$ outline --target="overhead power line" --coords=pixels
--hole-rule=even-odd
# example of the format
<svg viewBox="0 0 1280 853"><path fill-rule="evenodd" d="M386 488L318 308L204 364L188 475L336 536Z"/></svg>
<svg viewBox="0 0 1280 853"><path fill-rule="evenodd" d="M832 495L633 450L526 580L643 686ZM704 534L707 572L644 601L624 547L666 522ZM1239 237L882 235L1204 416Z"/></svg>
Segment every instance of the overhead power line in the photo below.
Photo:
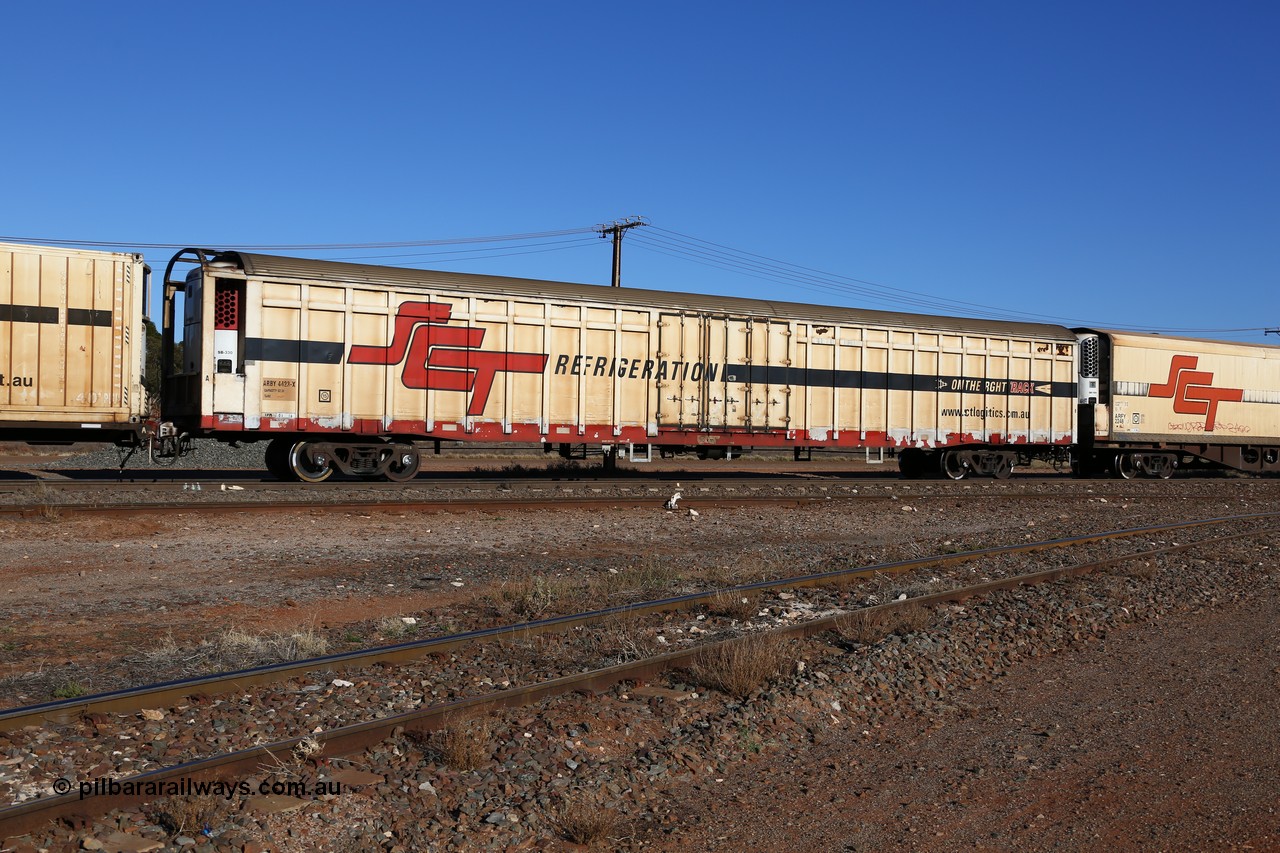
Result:
<svg viewBox="0 0 1280 853"><path fill-rule="evenodd" d="M731 272L741 276L854 300L863 305L931 314L955 314L1021 322L1051 323L1071 326L1179 334L1253 333L1261 335L1280 334L1280 329L1261 327L1227 328L1152 327L1042 314L948 298L821 270L658 227L637 231L633 243L641 250ZM407 249L492 244L479 248L338 257L331 260L395 260L402 266L429 266L551 252L583 247L596 241L590 235L614 238L614 284L620 277L620 244L624 232L639 225L651 225L642 217L633 217L603 225L538 232L425 240L296 244L241 244L231 241L156 243L72 240L57 238L0 236L0 241L32 244L157 250L186 248L193 245L270 252L327 252L349 250Z"/></svg>
<svg viewBox="0 0 1280 853"><path fill-rule="evenodd" d="M329 259L334 261L397 260L408 258L428 258L432 260L413 263L428 263L489 257L488 253L501 251L510 254L519 254L519 252L507 252L508 249L530 248L539 251L554 251L559 249L595 244L595 238L583 236L571 239L546 241L512 246L460 249L425 252L343 256ZM453 255L466 255L470 257L446 258Z"/></svg>
<svg viewBox="0 0 1280 853"><path fill-rule="evenodd" d="M978 312L998 318L1024 320L1034 318L1047 323L1055 318L938 297L818 270L655 227L655 231L674 236L665 239L648 234L637 235L637 243L661 254L666 254L760 279L784 283L807 289L857 296L861 301L890 306L908 306L916 310Z"/></svg>
<svg viewBox="0 0 1280 853"><path fill-rule="evenodd" d="M589 227L552 231L490 236L466 237L430 240L350 243L284 244L260 245L241 244L235 241L213 241L174 243L145 243L130 241L93 241L26 237L0 236L0 241L43 245L50 244L75 246L124 247L144 249L182 249L194 246L222 247L229 246L239 249L257 251L284 251L382 249L507 242L549 238L593 233L596 229Z"/></svg>
<svg viewBox="0 0 1280 853"><path fill-rule="evenodd" d="M1159 332L1172 334L1257 333L1267 331L1262 327L1227 328L1152 327L1016 311L978 303L951 299L815 269L654 226L651 233L638 233L635 239L637 248L733 272L753 278L781 283L805 289L856 297L860 302L911 309L928 313L951 312L1013 321L1051 323L1079 327L1095 327L1127 331Z"/></svg>
<svg viewBox="0 0 1280 853"><path fill-rule="evenodd" d="M433 257L429 260L405 262L401 266L416 267L487 259L554 252L583 247L596 242L592 237L583 239L567 241L555 241L564 245L546 244L534 244L524 247L498 247L481 250L465 250L485 253L464 257ZM463 249L456 252L442 254L463 254Z"/></svg>

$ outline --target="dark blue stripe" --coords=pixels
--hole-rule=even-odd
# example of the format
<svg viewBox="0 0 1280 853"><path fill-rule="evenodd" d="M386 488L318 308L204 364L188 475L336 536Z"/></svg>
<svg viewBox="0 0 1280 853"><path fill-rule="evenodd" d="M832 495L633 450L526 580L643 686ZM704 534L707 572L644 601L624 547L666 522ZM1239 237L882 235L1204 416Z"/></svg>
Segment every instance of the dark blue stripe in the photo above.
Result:
<svg viewBox="0 0 1280 853"><path fill-rule="evenodd" d="M341 342L307 341L280 339L246 338L245 343L245 359L251 361L266 361L294 363L342 364L345 347Z"/></svg>
<svg viewBox="0 0 1280 853"><path fill-rule="evenodd" d="M105 327L112 327L112 312L108 310L68 308L67 313L67 324L74 325Z"/></svg>
<svg viewBox="0 0 1280 853"><path fill-rule="evenodd" d="M59 312L58 307L51 307L9 304L0 304L0 322L18 322L58 324Z"/></svg>
<svg viewBox="0 0 1280 853"><path fill-rule="evenodd" d="M723 372L725 381L747 384L783 385L874 390L929 391L1001 395L1073 397L1077 391L1073 382L1029 382L1029 391L1010 392L1009 380L945 375L927 375L846 370L820 369L756 365L726 365ZM987 390L988 383L997 383L991 390ZM1040 389L1049 385L1049 392Z"/></svg>

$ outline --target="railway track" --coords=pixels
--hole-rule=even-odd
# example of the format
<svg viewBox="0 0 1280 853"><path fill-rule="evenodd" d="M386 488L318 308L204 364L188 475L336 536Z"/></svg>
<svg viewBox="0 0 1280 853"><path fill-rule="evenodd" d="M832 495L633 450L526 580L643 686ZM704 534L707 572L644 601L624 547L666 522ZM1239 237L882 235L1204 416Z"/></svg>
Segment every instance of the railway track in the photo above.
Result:
<svg viewBox="0 0 1280 853"><path fill-rule="evenodd" d="M1208 532L1223 525L1244 525L1248 528L1220 536L1103 556L1076 564L970 583L869 608L875 612L913 605L929 606L1084 573L1130 560L1145 560L1272 531L1266 523L1280 513L1257 513L1146 527L930 557L743 585L724 590L679 596L379 649L305 661L13 710L0 714L0 730L12 730L53 720L66 720L171 706L186 697L241 693L253 687L299 677L310 671L342 672L381 665L399 667L430 654L436 661L483 641L492 643L576 630L622 616L635 618L704 606L720 595L746 596L849 584L864 579L928 567L956 566L978 560L991 561L1015 555L1116 542L1140 536L1165 536L1180 531ZM668 668L685 665L706 646L693 646L664 654L575 673L562 674L522 686L434 703L426 707L352 724L333 726L313 738L327 756L349 754L384 739L396 726L421 730L437 729L446 717L525 704L573 690L599 690L621 681L646 681ZM176 779L210 778L249 773L266 761L287 759L304 739L297 737L193 760L138 775L136 779L161 784ZM96 814L138 800L109 794L81 800L76 793L62 797L33 800L0 812L0 837L25 831L51 819L80 814ZM781 634L800 636L828 630L843 612L828 612L775 630Z"/></svg>
<svg viewBox="0 0 1280 853"><path fill-rule="evenodd" d="M1067 480L1047 489L1027 490L1004 484L865 482L784 479L752 481L727 480L655 483L629 480L556 482L507 480L447 481L386 489L377 484L359 485L356 492L336 493L333 488L271 482L254 491L221 483L205 483L112 485L112 490L100 498L97 486L81 494L65 496L44 492L32 500L24 489L9 491L0 486L0 517L51 518L82 514L113 515L153 512L188 512L221 514L248 511L424 511L509 510L525 508L593 508L603 506L651 506L665 502L675 491L681 494L681 508L731 507L762 504L795 505L825 501L862 502L911 498L915 502L967 500L1131 501L1168 496L1162 480L1153 487L1113 484L1109 489ZM1179 499L1211 499L1224 496L1219 490L1176 491ZM160 495L152 499L120 500L115 491ZM1247 491L1230 497L1247 497Z"/></svg>

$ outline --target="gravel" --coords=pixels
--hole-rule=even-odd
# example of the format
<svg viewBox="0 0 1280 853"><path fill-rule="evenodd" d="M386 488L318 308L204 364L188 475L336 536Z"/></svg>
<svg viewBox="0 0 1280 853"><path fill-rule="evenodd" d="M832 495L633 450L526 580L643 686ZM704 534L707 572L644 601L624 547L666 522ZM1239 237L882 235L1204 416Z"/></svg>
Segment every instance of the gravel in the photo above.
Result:
<svg viewBox="0 0 1280 853"><path fill-rule="evenodd" d="M566 848L566 818L602 810L614 823L601 831L604 847L698 849L866 848L884 846L924 849L1093 849L1120 841L1135 849L1277 844L1276 821L1261 796L1275 770L1274 705L1249 700L1248 686L1269 677L1276 648L1277 536L1268 535L1080 580L1009 592L939 610L928 628L866 645L828 635L792 646L785 677L741 700L704 690L677 673L656 692L626 686L595 698L566 697L489 719L484 761L473 771L444 764L437 742L401 734L347 763L303 762L262 776L316 782L352 766L381 778L270 816L237 800L209 819L212 834L183 849L242 851L263 843L280 850ZM906 513L883 502L874 508L801 507L783 512L725 511L697 520L579 512L556 514L554 524L530 526L527 518L456 517L438 548L454 560L445 576L466 578L452 605L477 606L471 589L520 569L606 571L642 547L710 562L732 561L746 541L804 565L822 565L846 555L899 556L1159 521L1275 507L1275 489L1225 482L1209 497L1108 502L993 504L912 503L924 511ZM1187 765L1161 765L1178 737L1200 749L1222 742L1248 778L1214 770L1194 785L1204 826L1180 823L1158 804L1188 798ZM174 539L178 526L157 522L152 535L181 544L172 568L150 594L195 596L208 581L195 570L230 533L216 528ZM137 814L118 814L77 834L61 830L29 841L55 849L124 829L178 849L168 804ZM248 591L249 600L288 594L300 601L324 570L324 554L365 521L328 522L314 554L298 558L316 571L289 579L286 562ZM423 551L407 537L425 521L397 521L403 538L387 537L385 561L357 571L338 553L343 578L371 595L401 555ZM243 735L248 716L200 711L189 734L214 740ZM1098 654L1120 663L1130 687L1145 687L1148 706L1126 706L1122 691L1086 668ZM88 530L74 525L27 569L55 564ZM15 598L35 604L70 591L38 579ZM107 626L113 593L85 596L91 624ZM365 688L382 695L405 688L406 677L391 675ZM296 693L295 703L341 700L341 690ZM1075 716L1093 718L1092 727L1069 733L1076 750L1058 744ZM1219 805L1234 784L1247 812L1227 814ZM167 731L160 721L130 722L142 740ZM27 755L26 745L0 740L0 760ZM1137 729L1104 724L1126 713L1148 721ZM258 547L244 524L233 557ZM1004 568L994 561L974 568L984 577ZM1253 759L1241 751L1246 732L1256 745ZM1033 567L1046 567L1061 556L1044 555ZM1252 682L1229 675L1233 667L1251 674ZM301 544L283 535L282 553ZM1235 614L1256 615L1232 629ZM330 603L330 586L312 599ZM946 739L952 751L925 748Z"/></svg>
<svg viewBox="0 0 1280 853"><path fill-rule="evenodd" d="M195 452L174 462L174 467L197 470L254 469L265 471L263 456L266 446L265 442L243 444L237 447L219 442L203 441L195 445ZM109 444L89 445L82 444L61 449L54 454L37 456L40 468L114 471L119 468L128 451ZM165 466L153 463L145 449L140 449L125 461L125 469L130 471L163 470Z"/></svg>

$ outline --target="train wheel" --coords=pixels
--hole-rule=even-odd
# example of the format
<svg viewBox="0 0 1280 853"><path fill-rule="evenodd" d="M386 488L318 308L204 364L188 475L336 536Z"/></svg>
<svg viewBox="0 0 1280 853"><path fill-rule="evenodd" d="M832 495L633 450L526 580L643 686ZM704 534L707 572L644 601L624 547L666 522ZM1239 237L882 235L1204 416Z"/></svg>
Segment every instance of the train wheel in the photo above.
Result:
<svg viewBox="0 0 1280 853"><path fill-rule="evenodd" d="M1162 455L1156 458L1154 467L1153 476L1163 479L1170 479L1173 475L1177 466L1178 457L1171 455Z"/></svg>
<svg viewBox="0 0 1280 853"><path fill-rule="evenodd" d="M409 480L416 476L421 466L421 456L417 449L409 445L397 445L394 450L394 457L388 465L384 475L389 481L400 482Z"/></svg>
<svg viewBox="0 0 1280 853"><path fill-rule="evenodd" d="M291 446L288 457L288 464L290 472L297 480L308 483L319 483L329 478L334 471L329 459L323 457L319 460L314 460L310 451L311 447L308 442L299 442Z"/></svg>
<svg viewBox="0 0 1280 853"><path fill-rule="evenodd" d="M293 480L289 466L289 454L291 443L290 439L276 438L270 441L264 455L266 467L271 476L283 481Z"/></svg>
<svg viewBox="0 0 1280 853"><path fill-rule="evenodd" d="M953 480L963 480L968 474L970 469L961 458L959 453L953 451L951 452L944 452L941 456L941 468L944 474L949 478Z"/></svg>
<svg viewBox="0 0 1280 853"><path fill-rule="evenodd" d="M1112 464L1112 471L1117 477L1128 480L1132 479L1136 476L1137 472L1132 456L1126 453L1117 453Z"/></svg>

